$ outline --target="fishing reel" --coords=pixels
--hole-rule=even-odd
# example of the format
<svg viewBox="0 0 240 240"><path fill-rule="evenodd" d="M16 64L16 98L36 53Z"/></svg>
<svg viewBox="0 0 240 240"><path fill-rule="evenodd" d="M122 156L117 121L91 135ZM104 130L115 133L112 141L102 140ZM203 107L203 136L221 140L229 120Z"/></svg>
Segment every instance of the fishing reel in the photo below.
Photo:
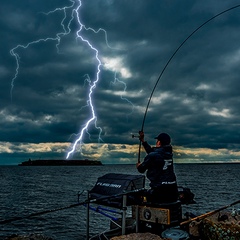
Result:
<svg viewBox="0 0 240 240"><path fill-rule="evenodd" d="M140 136L138 135L132 134L132 138L138 138L138 140Z"/></svg>
<svg viewBox="0 0 240 240"><path fill-rule="evenodd" d="M137 135L133 134L132 133L132 138L136 138L140 139L142 137L143 139L144 135L144 133L141 129L138 133L138 135L136 134Z"/></svg>

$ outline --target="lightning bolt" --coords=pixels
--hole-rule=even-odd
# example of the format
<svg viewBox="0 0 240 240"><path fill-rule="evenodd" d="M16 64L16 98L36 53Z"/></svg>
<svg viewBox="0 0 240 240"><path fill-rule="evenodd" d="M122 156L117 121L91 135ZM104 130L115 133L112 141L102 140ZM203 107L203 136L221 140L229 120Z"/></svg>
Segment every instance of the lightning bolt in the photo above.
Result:
<svg viewBox="0 0 240 240"><path fill-rule="evenodd" d="M102 141L101 136L102 130L97 124L97 117L94 109L93 100L93 94L96 87L100 79L101 67L102 69L103 65L100 59L98 49L86 38L81 35L83 30L87 31L91 31L97 34L100 32L104 32L105 40L107 47L113 49L108 42L107 33L104 29L100 28L97 30L86 26L81 22L79 13L82 5L82 0L68 0L72 3L68 6L65 6L61 8L55 8L54 10L47 12L42 12L42 14L48 15L53 14L59 11L63 13L63 17L61 23L62 31L58 33L53 37L42 38L31 42L25 45L20 44L10 50L10 54L15 58L16 64L15 74L11 81L11 88L10 92L11 98L12 101L14 85L19 73L20 65L20 57L16 50L21 48L26 49L31 45L37 44L41 42L53 41L57 43L55 44L58 55L60 53L60 49L61 39L65 36L71 33L71 23L75 20L78 25L78 29L76 32L76 42L80 41L93 51L94 58L96 61L96 71L94 80L91 80L89 76L86 74L85 82L88 82L89 87L89 91L87 103L85 107L89 107L91 115L87 121L83 126L80 132L75 136L78 136L74 143L72 144L71 149L67 154L66 158L68 159L75 151L78 144L79 144L80 153L82 151L83 139L84 135L86 134L90 135L88 131L90 125L94 125L98 132L98 138L99 142ZM126 84L122 81L117 78L115 72L115 79L114 83L118 82L124 85L124 93L126 90ZM121 96L122 99L133 105L128 99Z"/></svg>
<svg viewBox="0 0 240 240"><path fill-rule="evenodd" d="M114 77L114 81L110 82L113 84L117 84L118 83L124 86L123 93L125 93L127 89L127 85L124 81L120 80L117 76L117 72L115 72ZM133 112L135 106L134 105L129 99L123 96L123 94L121 94L121 99L129 103L132 107L132 108L131 112L127 114L127 117L131 115Z"/></svg>
<svg viewBox="0 0 240 240"><path fill-rule="evenodd" d="M77 37L78 40L79 38L82 42L86 43L89 48L92 49L95 54L95 58L97 62L97 68L96 77L91 84L89 80L89 83L90 87L88 96L88 100L87 102L91 110L91 115L90 119L86 122L81 131L79 136L75 141L73 145L71 150L67 153L67 157L66 158L68 159L70 155L74 152L78 143L80 143L80 150L81 152L82 141L84 133L87 132L89 125L94 122L95 127L99 130L99 140L102 130L101 128L97 126L97 118L94 109L92 97L93 92L96 87L99 80L99 76L101 71L101 68L102 64L99 58L99 53L97 49L91 44L89 40L86 39L80 34L83 28L86 30L89 30L80 22L79 10L82 4L81 5L81 0L78 0L79 4L77 8L75 10L77 21L79 25L79 29L76 33Z"/></svg>
<svg viewBox="0 0 240 240"><path fill-rule="evenodd" d="M46 15L53 13L57 11L62 11L64 12L64 16L62 20L61 25L63 29L63 32L57 33L55 37L51 37L39 39L31 42L25 45L22 45L20 44L10 50L10 54L15 58L16 62L16 67L15 74L11 81L11 87L10 92L11 100L12 100L14 84L16 79L17 79L19 72L20 65L19 60L20 62L20 57L16 51L20 48L26 49L31 45L37 44L41 42L54 41L58 42L56 44L57 51L59 54L59 47L61 40L62 37L69 34L71 32L70 25L74 18L73 13L73 11L71 17L67 25L67 30L64 24L64 20L65 21L67 17L67 13L66 10L72 8L75 4L76 3L72 0L70 0L72 3L72 5L66 7L60 8L58 8L53 11L47 12L49 13L42 13Z"/></svg>

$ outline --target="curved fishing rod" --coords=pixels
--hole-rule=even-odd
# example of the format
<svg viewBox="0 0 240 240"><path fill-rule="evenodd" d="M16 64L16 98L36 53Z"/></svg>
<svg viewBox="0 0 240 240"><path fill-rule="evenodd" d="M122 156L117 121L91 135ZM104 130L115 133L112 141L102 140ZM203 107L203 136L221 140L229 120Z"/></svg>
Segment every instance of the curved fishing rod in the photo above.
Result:
<svg viewBox="0 0 240 240"><path fill-rule="evenodd" d="M180 226L187 224L188 224L193 221L199 221L207 217L214 215L214 214L226 209L230 207L240 203L240 200L236 201L228 205L224 206L220 208L206 213L201 215L188 220L184 221L180 223Z"/></svg>
<svg viewBox="0 0 240 240"><path fill-rule="evenodd" d="M167 67L171 61L180 49L188 40L190 38L200 29L208 23L214 19L224 14L225 13L237 8L240 7L240 3L239 5L237 5L221 12L212 17L206 21L194 30L179 46L174 52L169 59L165 65L158 78L155 84L151 93L148 101L143 119L141 130L142 131L143 131L146 117L149 106L154 92L161 78ZM141 142L140 140L139 144L138 161L139 164L140 162L141 143Z"/></svg>

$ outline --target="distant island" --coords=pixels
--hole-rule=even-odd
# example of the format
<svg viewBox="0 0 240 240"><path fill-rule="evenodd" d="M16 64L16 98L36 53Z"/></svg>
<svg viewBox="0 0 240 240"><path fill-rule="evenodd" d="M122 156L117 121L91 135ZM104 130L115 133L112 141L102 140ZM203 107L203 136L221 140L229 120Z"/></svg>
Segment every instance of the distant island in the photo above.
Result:
<svg viewBox="0 0 240 240"><path fill-rule="evenodd" d="M92 165L102 165L101 161L93 160L87 160L89 159L81 160L33 160L29 159L28 161L25 161L17 165L20 166L85 166Z"/></svg>

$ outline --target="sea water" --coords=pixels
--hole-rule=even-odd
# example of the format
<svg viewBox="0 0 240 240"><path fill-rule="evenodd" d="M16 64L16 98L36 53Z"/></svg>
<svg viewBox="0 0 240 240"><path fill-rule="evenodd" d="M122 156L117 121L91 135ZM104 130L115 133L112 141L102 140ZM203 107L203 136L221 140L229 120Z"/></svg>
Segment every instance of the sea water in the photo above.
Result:
<svg viewBox="0 0 240 240"><path fill-rule="evenodd" d="M53 166L49 167L41 166L37 167L7 166L0 166L0 221L18 217L26 216L30 214L47 210L56 209L80 202L86 200L88 190L92 189L98 178L108 173L139 174L134 165L104 165L102 166ZM217 209L230 204L240 199L239 183L240 164L175 164L175 170L179 186L188 187L195 195L196 204L184 206L183 211L189 212L198 215ZM42 234L57 240L81 240L85 239L86 233L86 208L83 206L76 207L37 216L33 218L20 220L5 224L0 224L0 240L13 234L26 235L33 233ZM109 219L98 213L90 210L90 237L109 228ZM150 182L146 181L146 189ZM240 208L240 205L236 205L235 208Z"/></svg>

